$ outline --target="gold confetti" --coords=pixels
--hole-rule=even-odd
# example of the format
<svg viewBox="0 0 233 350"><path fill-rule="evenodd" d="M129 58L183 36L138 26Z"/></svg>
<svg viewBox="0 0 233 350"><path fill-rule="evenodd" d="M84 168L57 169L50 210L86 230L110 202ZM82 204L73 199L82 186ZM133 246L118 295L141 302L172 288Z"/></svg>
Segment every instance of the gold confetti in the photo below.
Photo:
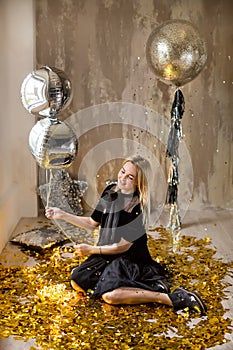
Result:
<svg viewBox="0 0 233 350"><path fill-rule="evenodd" d="M37 264L33 266L6 266L0 263L0 294L1 298L0 311L0 337L5 338L12 336L21 340L35 339L35 346L30 349L35 350L37 346L41 349L63 350L72 349L114 349L119 350L144 349L167 350L174 349L181 350L185 349L200 350L227 342L226 334L232 332L231 320L227 317L222 302L227 296L226 288L230 285L223 279L227 276L232 276L233 270L233 263L226 263L215 257L215 250L210 247L211 241L209 237L199 240L194 237L186 236L180 236L179 249L178 253L173 251L171 233L160 227L157 231L160 235L156 239L149 237L149 248L153 258L168 268L174 289L182 284L193 290L198 290L208 307L207 315L201 317L197 314L190 315L187 311L176 313L169 307L158 304L115 306L106 304L100 300L95 300L78 296L76 292L71 289L69 280L72 269L79 264L77 259L72 253L72 247L60 247L49 249L43 253L26 252L27 256L33 255L36 260Z"/></svg>

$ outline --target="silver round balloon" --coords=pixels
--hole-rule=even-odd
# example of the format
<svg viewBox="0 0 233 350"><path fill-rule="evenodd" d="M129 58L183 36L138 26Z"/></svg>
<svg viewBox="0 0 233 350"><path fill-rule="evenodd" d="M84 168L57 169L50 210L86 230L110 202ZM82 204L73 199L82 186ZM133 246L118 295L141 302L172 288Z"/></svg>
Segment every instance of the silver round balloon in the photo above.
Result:
<svg viewBox="0 0 233 350"><path fill-rule="evenodd" d="M146 47L146 54L148 65L157 76L166 82L170 82L177 86L183 85L192 80L198 75L205 65L207 58L207 51L205 42L201 37L196 27L191 23L185 20L170 20L160 25L152 31L148 39Z"/></svg>
<svg viewBox="0 0 233 350"><path fill-rule="evenodd" d="M74 160L77 154L78 150L78 141L74 132L72 128L68 124L57 119L48 118L44 118L37 122L32 129L29 135L29 147L32 154L39 165L43 168L49 169L66 168L70 166Z"/></svg>
<svg viewBox="0 0 233 350"><path fill-rule="evenodd" d="M67 107L71 101L72 95L72 89L71 82L63 71L53 67L44 66L39 69L35 70L26 77L23 82L21 88L21 96L22 102L26 110L35 115L39 115L45 117L49 117L53 118L59 113Z"/></svg>

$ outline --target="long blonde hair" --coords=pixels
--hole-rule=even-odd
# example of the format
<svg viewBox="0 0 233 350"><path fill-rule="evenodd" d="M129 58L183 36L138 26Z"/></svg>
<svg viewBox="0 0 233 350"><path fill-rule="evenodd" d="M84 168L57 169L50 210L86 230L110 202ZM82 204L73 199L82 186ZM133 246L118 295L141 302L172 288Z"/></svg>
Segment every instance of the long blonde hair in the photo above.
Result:
<svg viewBox="0 0 233 350"><path fill-rule="evenodd" d="M151 176L150 174L151 172L151 168L149 163L146 159L141 157L142 156L135 156L128 158L123 162L123 167L127 162L131 162L136 168L137 174L136 182L137 180L137 186L139 193L139 199L141 206L143 217L143 222L146 227L148 227L149 223L150 207L150 195L149 180Z"/></svg>

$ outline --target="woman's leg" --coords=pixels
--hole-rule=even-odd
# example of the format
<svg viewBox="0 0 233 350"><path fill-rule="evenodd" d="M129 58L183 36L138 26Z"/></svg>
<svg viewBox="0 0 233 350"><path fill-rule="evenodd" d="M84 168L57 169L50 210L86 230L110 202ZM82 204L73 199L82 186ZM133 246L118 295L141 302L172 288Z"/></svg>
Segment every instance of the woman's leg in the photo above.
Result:
<svg viewBox="0 0 233 350"><path fill-rule="evenodd" d="M205 315L207 309L205 304L199 294L195 292L190 291L184 288L178 288L171 293L168 294L159 292L155 292L142 289L127 287L121 287L109 292L103 294L102 297L105 302L109 304L115 305L124 304L134 304L151 303L153 302L167 305L172 306L175 311L187 309L191 312L196 312Z"/></svg>
<svg viewBox="0 0 233 350"><path fill-rule="evenodd" d="M71 280L71 285L73 288L75 290L80 294L84 296L86 296L86 292L73 280Z"/></svg>
<svg viewBox="0 0 233 350"><path fill-rule="evenodd" d="M109 304L117 305L122 304L138 304L156 302L154 303L159 303L172 306L172 304L171 300L168 295L168 294L141 289L137 288L127 287L121 287L109 292L103 294L102 297L105 302Z"/></svg>

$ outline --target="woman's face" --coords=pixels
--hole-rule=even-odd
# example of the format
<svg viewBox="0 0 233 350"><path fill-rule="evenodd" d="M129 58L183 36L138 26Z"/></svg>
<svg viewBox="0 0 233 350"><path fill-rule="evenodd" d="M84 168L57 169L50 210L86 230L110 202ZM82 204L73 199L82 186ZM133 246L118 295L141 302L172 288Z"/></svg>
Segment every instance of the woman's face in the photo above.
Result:
<svg viewBox="0 0 233 350"><path fill-rule="evenodd" d="M120 170L118 174L118 186L122 193L123 193L127 194L132 193L136 190L137 180L137 171L135 165L129 161L127 162L126 162Z"/></svg>

